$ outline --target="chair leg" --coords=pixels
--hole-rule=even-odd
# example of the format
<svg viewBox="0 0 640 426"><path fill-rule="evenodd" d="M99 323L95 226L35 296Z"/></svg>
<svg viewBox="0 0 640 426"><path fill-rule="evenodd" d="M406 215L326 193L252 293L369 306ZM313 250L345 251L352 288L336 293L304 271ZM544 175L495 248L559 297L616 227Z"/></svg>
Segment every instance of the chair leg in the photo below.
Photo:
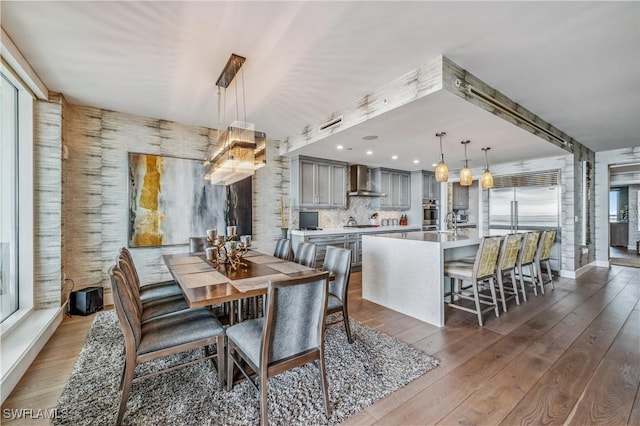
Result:
<svg viewBox="0 0 640 426"><path fill-rule="evenodd" d="M540 261L539 260L535 262L537 279L539 284L541 293L544 294L544 282L541 265Z"/></svg>
<svg viewBox="0 0 640 426"><path fill-rule="evenodd" d="M512 286L516 303L519 307L520 303L515 275L515 268L512 268L510 272Z"/></svg>
<svg viewBox="0 0 640 426"><path fill-rule="evenodd" d="M127 403L131 388L132 382L134 377L135 369L135 362L132 358L127 362L125 362L124 379L122 394L117 417L116 425L121 425L125 412Z"/></svg>
<svg viewBox="0 0 640 426"><path fill-rule="evenodd" d="M350 327L349 319L346 305L343 304L343 310L342 308L343 314L343 321L345 326L345 330L347 337L349 343L352 344L353 340Z"/></svg>
<svg viewBox="0 0 640 426"><path fill-rule="evenodd" d="M217 363L217 368L219 384L219 388L222 390L225 389L225 371L226 373L225 364L226 356L224 342L225 336L220 336L216 338Z"/></svg>
<svg viewBox="0 0 640 426"><path fill-rule="evenodd" d="M536 271L535 264L531 263L528 265L531 277L534 294L536 297L538 294L536 280L537 282L536 275Z"/></svg>
<svg viewBox="0 0 640 426"><path fill-rule="evenodd" d="M232 346L230 340L227 345L226 367L227 371L226 386L227 391L231 390L233 386L234 362Z"/></svg>
<svg viewBox="0 0 640 426"><path fill-rule="evenodd" d="M479 300L479 295L478 291L477 282L473 282L472 285L474 296L475 305L478 318L479 325L483 328L482 313Z"/></svg>
<svg viewBox="0 0 640 426"><path fill-rule="evenodd" d="M504 292L504 289L502 277L502 271L499 271L497 275L497 281L501 298L503 310L503 312L507 312L506 300Z"/></svg>
<svg viewBox="0 0 640 426"><path fill-rule="evenodd" d="M317 360L319 369L320 378L321 386L323 391L323 395L325 410L326 415L327 419L331 416L331 408L329 400L328 387L326 376L326 370L323 351L321 351L320 358Z"/></svg>
<svg viewBox="0 0 640 426"><path fill-rule="evenodd" d="M553 277L551 271L550 264L550 260L548 259L544 260L549 278L549 281L551 285L552 290L554 290L555 289L553 281Z"/></svg>
<svg viewBox="0 0 640 426"><path fill-rule="evenodd" d="M498 316L499 318L499 311L496 294L494 278L492 277L490 278L489 279L489 285L492 297L492 299L494 306L494 310L497 318ZM504 293L502 292L501 291L502 295L503 304L505 304L504 299Z"/></svg>
<svg viewBox="0 0 640 426"><path fill-rule="evenodd" d="M126 365L127 361L125 356L125 358L124 363L122 371L120 381L119 388L122 392L123 388L124 380L126 369Z"/></svg>
<svg viewBox="0 0 640 426"><path fill-rule="evenodd" d="M522 294L524 303L525 302L527 301L525 284L524 283L523 273L523 269L521 265L518 268L519 274L519 278Z"/></svg>
<svg viewBox="0 0 640 426"><path fill-rule="evenodd" d="M268 425L268 404L267 406L268 397L267 378L265 368L260 373L260 398L261 420L261 425L266 426Z"/></svg>

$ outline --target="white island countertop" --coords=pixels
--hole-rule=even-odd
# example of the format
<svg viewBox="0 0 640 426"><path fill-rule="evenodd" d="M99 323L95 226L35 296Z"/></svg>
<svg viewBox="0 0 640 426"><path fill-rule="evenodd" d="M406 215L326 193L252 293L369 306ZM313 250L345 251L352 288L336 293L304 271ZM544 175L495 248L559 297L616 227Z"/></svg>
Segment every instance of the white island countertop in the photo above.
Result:
<svg viewBox="0 0 640 426"><path fill-rule="evenodd" d="M327 228L329 229L315 230L290 230L291 235L306 236L342 234L370 233L372 234L394 232L403 232L418 231L422 229L422 225L411 226L409 225L405 225L401 226L385 226L359 227Z"/></svg>
<svg viewBox="0 0 640 426"><path fill-rule="evenodd" d="M481 241L476 228L442 232L434 231L362 235L362 298L376 303L426 322L440 327L444 326L444 294L448 291L449 282L443 278L444 261L458 259L475 254Z"/></svg>

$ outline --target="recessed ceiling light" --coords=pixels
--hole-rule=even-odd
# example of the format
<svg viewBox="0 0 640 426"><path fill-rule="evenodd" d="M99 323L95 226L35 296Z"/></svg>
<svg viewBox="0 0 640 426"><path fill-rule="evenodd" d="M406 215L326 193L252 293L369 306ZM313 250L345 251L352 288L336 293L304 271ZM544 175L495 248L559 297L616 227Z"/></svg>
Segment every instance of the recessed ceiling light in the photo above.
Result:
<svg viewBox="0 0 640 426"><path fill-rule="evenodd" d="M418 164L419 162L419 160L415 159L417 160L413 160L414 165L415 164Z"/></svg>
<svg viewBox="0 0 640 426"><path fill-rule="evenodd" d="M393 155L391 158L394 160L398 159L398 156L397 155Z"/></svg>
<svg viewBox="0 0 640 426"><path fill-rule="evenodd" d="M369 150L367 151L366 152L367 155L371 155L374 153L370 150Z"/></svg>
<svg viewBox="0 0 640 426"><path fill-rule="evenodd" d="M437 166L437 163L433 163L432 166L435 167Z"/></svg>
<svg viewBox="0 0 640 426"><path fill-rule="evenodd" d="M376 135L367 135L362 137L363 140L374 140L378 138L378 136Z"/></svg>
<svg viewBox="0 0 640 426"><path fill-rule="evenodd" d="M338 145L335 147L339 150L342 150L344 148L343 145Z"/></svg>

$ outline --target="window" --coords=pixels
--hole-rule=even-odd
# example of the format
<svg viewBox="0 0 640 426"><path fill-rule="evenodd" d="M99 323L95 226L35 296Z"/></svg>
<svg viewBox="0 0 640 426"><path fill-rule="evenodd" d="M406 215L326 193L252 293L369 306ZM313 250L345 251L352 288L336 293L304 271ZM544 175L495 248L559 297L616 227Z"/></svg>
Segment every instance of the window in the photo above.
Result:
<svg viewBox="0 0 640 426"><path fill-rule="evenodd" d="M2 73L0 92L0 127L1 131L0 150L0 290L0 323L19 309L18 272L18 234L17 195L18 183L17 174L18 152L18 90Z"/></svg>

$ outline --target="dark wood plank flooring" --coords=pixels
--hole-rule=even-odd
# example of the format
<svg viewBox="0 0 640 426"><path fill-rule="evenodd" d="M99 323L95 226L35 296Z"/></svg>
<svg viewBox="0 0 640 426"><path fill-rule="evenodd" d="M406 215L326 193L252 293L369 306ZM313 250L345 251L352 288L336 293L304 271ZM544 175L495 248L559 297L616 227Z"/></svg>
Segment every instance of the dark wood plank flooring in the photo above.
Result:
<svg viewBox="0 0 640 426"><path fill-rule="evenodd" d="M640 268L615 267L593 269L576 280L556 278L554 291L548 285L545 295L533 296L519 306L510 300L507 312L496 318L492 312L485 314L485 327L478 327L475 315L455 310L447 310L446 327L438 328L361 299L361 273L353 273L349 293L349 309L352 317L439 359L441 365L349 419L345 424L446 424L616 424L640 425ZM83 343L93 317L65 319L4 405L3 409L18 408L45 409L54 407ZM11 421L10 424L45 424L49 421Z"/></svg>

